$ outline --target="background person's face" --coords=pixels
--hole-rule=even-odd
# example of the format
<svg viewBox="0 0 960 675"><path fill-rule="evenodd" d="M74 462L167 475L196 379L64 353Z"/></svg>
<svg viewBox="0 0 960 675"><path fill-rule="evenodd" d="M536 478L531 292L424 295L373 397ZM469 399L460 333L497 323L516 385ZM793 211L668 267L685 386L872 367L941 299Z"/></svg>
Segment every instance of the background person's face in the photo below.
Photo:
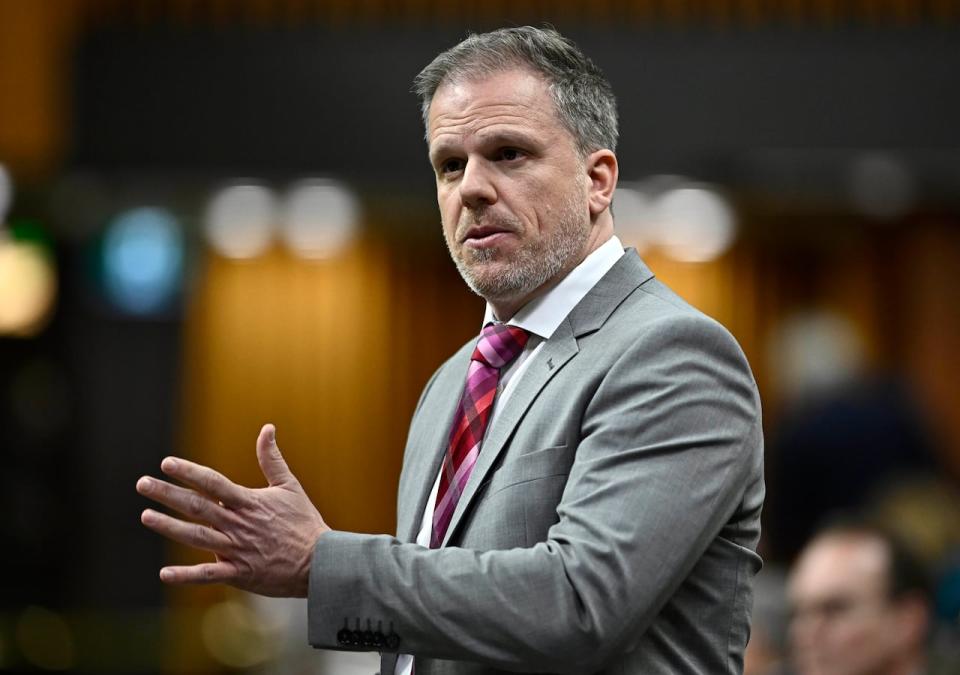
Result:
<svg viewBox="0 0 960 675"><path fill-rule="evenodd" d="M862 537L837 535L820 539L804 552L791 577L789 589L790 601L794 612L790 628L790 644L793 661L800 675L881 675L888 672L897 652L901 647L894 610L887 598L887 552L881 542Z"/></svg>
<svg viewBox="0 0 960 675"><path fill-rule="evenodd" d="M589 179L571 135L558 119L546 84L540 77L524 69L512 69L477 80L447 82L438 89L429 110L430 159L436 174L438 199L446 242L460 273L473 290L490 301L507 301L516 309L546 283L565 274L583 258L590 232L588 197Z"/></svg>

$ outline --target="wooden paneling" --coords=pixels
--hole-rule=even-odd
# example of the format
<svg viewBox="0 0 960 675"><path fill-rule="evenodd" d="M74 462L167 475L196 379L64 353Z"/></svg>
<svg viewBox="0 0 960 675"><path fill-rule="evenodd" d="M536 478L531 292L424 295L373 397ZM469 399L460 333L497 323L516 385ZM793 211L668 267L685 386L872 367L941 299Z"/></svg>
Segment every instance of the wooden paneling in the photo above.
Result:
<svg viewBox="0 0 960 675"><path fill-rule="evenodd" d="M58 160L63 149L69 73L68 63L69 49L82 7L79 0L48 1L0 0L0 162L10 165L20 178L35 178L48 171Z"/></svg>

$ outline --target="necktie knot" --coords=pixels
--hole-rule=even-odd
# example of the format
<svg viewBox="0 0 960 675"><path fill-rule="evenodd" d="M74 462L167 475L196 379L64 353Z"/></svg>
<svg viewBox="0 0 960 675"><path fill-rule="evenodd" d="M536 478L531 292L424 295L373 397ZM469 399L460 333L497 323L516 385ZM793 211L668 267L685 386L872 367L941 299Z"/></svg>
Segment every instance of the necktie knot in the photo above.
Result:
<svg viewBox="0 0 960 675"><path fill-rule="evenodd" d="M472 356L472 360L479 361L493 368L500 369L519 355L529 339L529 333L520 327L503 324L495 324L491 323L484 327L479 340Z"/></svg>

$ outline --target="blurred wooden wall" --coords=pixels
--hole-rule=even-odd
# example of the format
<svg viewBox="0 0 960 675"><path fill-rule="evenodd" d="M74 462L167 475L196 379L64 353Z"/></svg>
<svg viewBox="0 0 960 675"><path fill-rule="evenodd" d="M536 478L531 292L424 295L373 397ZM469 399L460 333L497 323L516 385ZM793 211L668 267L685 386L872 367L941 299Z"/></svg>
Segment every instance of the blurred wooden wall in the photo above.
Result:
<svg viewBox="0 0 960 675"><path fill-rule="evenodd" d="M81 3L77 0L48 1L0 0L0 161L12 168L21 179L39 179L54 169L63 155L67 122L70 53L81 16Z"/></svg>

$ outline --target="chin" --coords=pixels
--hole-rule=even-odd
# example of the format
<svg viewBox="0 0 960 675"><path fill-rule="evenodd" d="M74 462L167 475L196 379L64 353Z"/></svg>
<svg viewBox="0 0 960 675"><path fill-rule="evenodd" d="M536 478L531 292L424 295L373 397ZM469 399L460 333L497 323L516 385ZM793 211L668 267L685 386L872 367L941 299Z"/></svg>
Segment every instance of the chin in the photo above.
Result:
<svg viewBox="0 0 960 675"><path fill-rule="evenodd" d="M461 274L469 287L478 295L489 301L509 301L523 294L525 289L512 286L504 283L509 277L509 268L502 266L486 266L482 271L471 268L465 271L461 269Z"/></svg>

